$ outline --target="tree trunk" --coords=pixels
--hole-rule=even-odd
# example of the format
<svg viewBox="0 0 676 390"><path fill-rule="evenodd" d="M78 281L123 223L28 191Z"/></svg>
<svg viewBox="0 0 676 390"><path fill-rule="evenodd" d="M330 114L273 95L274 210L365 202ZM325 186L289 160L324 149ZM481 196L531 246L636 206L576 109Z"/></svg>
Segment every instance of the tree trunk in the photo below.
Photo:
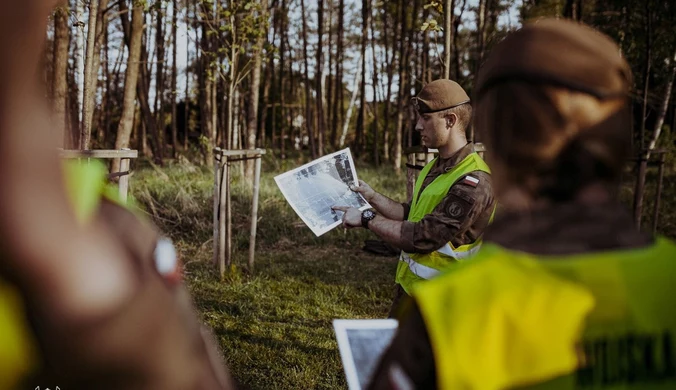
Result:
<svg viewBox="0 0 676 390"><path fill-rule="evenodd" d="M316 70L315 75L316 97L316 105L317 123L318 137L317 141L318 151L318 155L324 155L324 140L326 123L324 115L324 107L322 81L323 83L323 55L322 57L323 49L324 9L324 0L318 0L318 42L316 56Z"/></svg>
<svg viewBox="0 0 676 390"><path fill-rule="evenodd" d="M361 67L359 67L354 79L352 87L352 96L348 108L345 120L343 124L342 133L339 145L341 149L344 146L350 122L357 95L360 88L359 84L362 78L361 75Z"/></svg>
<svg viewBox="0 0 676 390"><path fill-rule="evenodd" d="M83 97L83 102L82 106L83 112L83 122L81 127L82 131L80 139L80 149L86 150L90 149L91 131L92 127L93 111L94 105L88 103L94 98L96 91L96 82L98 69L94 69L94 57L99 54L96 49L96 38L97 28L96 28L99 5L99 0L91 0L89 8L89 18L86 50L84 70Z"/></svg>
<svg viewBox="0 0 676 390"><path fill-rule="evenodd" d="M132 11L129 52L125 77L123 106L115 144L116 149L128 148L132 131L134 118L136 90L139 77L139 72L141 53L141 48L143 35L144 13L143 6L134 6ZM116 159L113 162L112 172L119 171L120 161Z"/></svg>
<svg viewBox="0 0 676 390"><path fill-rule="evenodd" d="M157 135L157 145L162 151L159 153L163 155L165 133L165 117L164 113L165 93L165 65L166 56L164 24L164 12L165 10L163 1L159 1L157 5L155 46L156 44L156 72L155 95L155 113L157 126L158 130Z"/></svg>
<svg viewBox="0 0 676 390"><path fill-rule="evenodd" d="M576 21L582 21L582 10L583 4L582 0L566 0L563 13L565 18L569 18Z"/></svg>
<svg viewBox="0 0 676 390"><path fill-rule="evenodd" d="M200 56L198 76L199 78L199 98L200 120L200 127L202 135L206 141L206 144L200 142L206 166L212 166L213 162L213 153L214 141L211 136L212 132L212 128L211 111L213 111L211 94L213 89L212 85L214 81L212 61L215 61L212 54L211 41L209 34L209 21L211 12L205 5L203 0L200 0L201 31L199 52ZM230 148L226 140L225 149ZM231 134L228 129L227 136ZM232 97L228 95L228 100Z"/></svg>
<svg viewBox="0 0 676 390"><path fill-rule="evenodd" d="M363 147L365 146L364 143L366 107L366 57L366 50L368 38L368 0L362 0L362 20L361 53L361 71L360 100L360 109L358 114L355 140L354 144L355 154L360 155Z"/></svg>
<svg viewBox="0 0 676 390"><path fill-rule="evenodd" d="M109 73L107 68L108 64L104 68L104 79L106 84L102 86L102 102L100 110L98 112L98 120L93 116L97 114L96 96L99 88L99 73L102 63L102 48L108 38L108 20L107 16L108 6L108 0L99 0L96 26L95 53L91 72L87 71L89 83L93 86L93 92L85 102L86 108L93 118L89 120L92 131L95 123L97 127L97 141L105 146L105 135L106 131L105 126L106 122L105 118L108 114L107 105L103 105L110 96L108 94ZM108 54L105 53L106 59Z"/></svg>
<svg viewBox="0 0 676 390"><path fill-rule="evenodd" d="M339 3L338 18L337 41L337 47L335 63L336 74L335 81L335 92L336 100L333 106L333 120L331 123L331 143L334 148L336 147L337 135L337 130L343 122L344 95L343 80L343 63L344 41L344 0L340 0Z"/></svg>
<svg viewBox="0 0 676 390"><path fill-rule="evenodd" d="M177 5L177 0L172 0L172 62L171 85L171 92L172 132L172 152L173 158L177 158L178 139L177 96L177 88L178 90L177 82L177 24L178 22L177 18L178 12ZM186 103L187 105L187 98Z"/></svg>
<svg viewBox="0 0 676 390"><path fill-rule="evenodd" d="M409 149L412 145L413 131L415 125L412 105L408 104L410 97L410 92L414 85L414 77L417 70L417 64L419 57L415 55L413 68L408 70L408 74L403 103L405 110L409 114L404 122L406 129L407 140L406 144ZM406 59L405 63L409 65L411 57L414 53L414 44L416 43L417 29L416 23L418 19L420 0L414 0L411 24L408 31L408 44L405 59Z"/></svg>
<svg viewBox="0 0 676 390"><path fill-rule="evenodd" d="M372 150L373 154L373 161L376 167L380 165L379 147L379 128L378 113L379 109L378 104L378 96L377 92L378 80L378 67L376 54L375 33L375 25L374 18L371 11L369 11L370 22L372 58L373 68L372 78L373 86L373 122L372 120L373 128L373 146Z"/></svg>
<svg viewBox="0 0 676 390"><path fill-rule="evenodd" d="M670 73L668 82L665 88L664 96L662 101L653 132L648 148L647 156L648 160L650 157L650 153L655 147L661 133L662 129L669 106L674 78L676 75L676 52L675 52L670 62Z"/></svg>
<svg viewBox="0 0 676 390"><path fill-rule="evenodd" d="M264 28L266 34L260 34L257 39L254 49L254 63L251 78L249 109L247 128L247 148L252 150L256 148L260 89L263 48L267 35L267 28ZM246 167L246 177L250 179L247 182L253 185L254 169L254 160L247 160ZM259 18L263 21L263 25L267 27L267 14L268 0L262 0Z"/></svg>
<svg viewBox="0 0 676 390"><path fill-rule="evenodd" d="M84 28L85 22L83 21L84 15L84 2L78 0L74 0L76 13L75 15L76 21L76 40L75 66L77 85L77 102L78 122L77 127L79 135L79 146L81 149L83 142L83 128L84 94L85 72L85 53Z"/></svg>
<svg viewBox="0 0 676 390"><path fill-rule="evenodd" d="M335 81L332 73L334 61L333 30L334 19L333 19L335 8L332 0L328 0L328 8L329 12L328 21L328 44L327 44L329 56L328 55L327 88L327 94L326 92L327 100L326 104L327 110L326 114L327 120L325 123L325 132L330 124L334 121L332 108L336 101L334 94ZM325 143L330 142L330 135L329 133L325 139Z"/></svg>
<svg viewBox="0 0 676 390"><path fill-rule="evenodd" d="M69 10L68 9L68 0L63 0L55 10L54 19L54 43L52 88L54 119L56 124L55 128L60 134L59 140L62 140L64 148L70 149L74 147L72 134L72 130L67 126L68 98L68 63L70 32L68 21Z"/></svg>
<svg viewBox="0 0 676 390"><path fill-rule="evenodd" d="M453 45L453 51L455 54L455 75L456 81L460 78L462 74L461 67L461 57L459 47L459 27L462 22L462 17L466 8L467 0L463 0L460 12L457 18L456 17L454 22Z"/></svg>
<svg viewBox="0 0 676 390"><path fill-rule="evenodd" d="M451 79L451 66L452 62L451 56L453 37L453 24L454 0L445 0L444 13L444 53L445 57L444 64L444 71L443 78L447 79Z"/></svg>
<svg viewBox="0 0 676 390"><path fill-rule="evenodd" d="M403 135L404 119L404 105L406 81L408 77L407 70L408 65L406 56L407 46L406 37L407 39L407 15L404 9L404 0L399 0L399 20L401 24L401 33L399 37L400 46L399 65L399 88L397 104L397 118L394 151L394 168L396 173L399 174L401 169Z"/></svg>
<svg viewBox="0 0 676 390"><path fill-rule="evenodd" d="M653 132L648 148L645 152L641 151L640 156L638 174L634 196L634 217L637 228L641 228L644 189L645 185L648 164L651 154L655 147L659 138L669 104L675 76L676 76L676 51L670 62L670 73L668 81Z"/></svg>
<svg viewBox="0 0 676 390"><path fill-rule="evenodd" d="M308 67L308 54L307 49L308 45L307 32L307 24L305 8L305 0L301 0L302 30L303 47L304 69L305 106L306 107L305 120L306 130L308 134L312 159L317 159L317 147L316 149L314 134L312 126L311 103L310 83Z"/></svg>
<svg viewBox="0 0 676 390"><path fill-rule="evenodd" d="M389 35L388 28L389 24L387 18L387 11L384 9L383 14L384 42L385 50L385 54L387 61L387 78L388 82L385 103L383 141L383 150L384 160L390 162L390 114L392 93L392 89L394 70L394 62L396 49L395 46L397 29L394 29L395 39L392 39L393 46L390 50L389 43Z"/></svg>
<svg viewBox="0 0 676 390"><path fill-rule="evenodd" d="M149 93L150 77L147 67L144 65L148 63L148 52L144 49L143 34L141 37L141 46L140 63L138 69L138 80L136 84L138 102L141 110L142 117L145 123L146 129L151 135L150 141L156 163L162 164L162 150L158 142L159 137L156 122L149 105ZM128 8L125 0L118 1L125 42L131 52L131 29L128 16ZM145 23L144 17L140 23Z"/></svg>
<svg viewBox="0 0 676 390"><path fill-rule="evenodd" d="M286 49L285 45L288 34L286 26L287 17L286 4L286 0L281 0L281 17L280 56L279 72L280 72L279 82L280 104L280 113L281 117L280 132L280 138L279 142L280 146L280 154L282 159L286 159L286 134L287 126L285 104L285 59Z"/></svg>
<svg viewBox="0 0 676 390"><path fill-rule="evenodd" d="M645 54L644 77L644 87L641 125L640 144L640 153L643 153L643 149L645 145L646 122L647 116L649 85L651 66L652 42L652 13L650 7L650 1L645 1L646 13L646 39Z"/></svg>

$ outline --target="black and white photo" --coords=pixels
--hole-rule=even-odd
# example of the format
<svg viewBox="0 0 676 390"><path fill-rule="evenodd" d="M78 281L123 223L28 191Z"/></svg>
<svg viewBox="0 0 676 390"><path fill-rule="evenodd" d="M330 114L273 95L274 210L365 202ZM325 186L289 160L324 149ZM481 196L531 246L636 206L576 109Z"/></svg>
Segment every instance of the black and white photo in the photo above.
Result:
<svg viewBox="0 0 676 390"><path fill-rule="evenodd" d="M371 207L360 194L350 190L350 185L358 185L357 174L349 148L320 158L293 170L275 177L275 181L289 204L316 236L320 236L341 224L343 212L332 210L335 205L355 207L361 210Z"/></svg>

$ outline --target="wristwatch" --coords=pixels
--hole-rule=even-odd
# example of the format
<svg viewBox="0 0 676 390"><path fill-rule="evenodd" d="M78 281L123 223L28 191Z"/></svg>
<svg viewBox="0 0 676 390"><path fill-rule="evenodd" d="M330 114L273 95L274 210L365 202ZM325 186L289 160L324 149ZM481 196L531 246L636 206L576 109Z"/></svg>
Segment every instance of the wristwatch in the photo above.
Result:
<svg viewBox="0 0 676 390"><path fill-rule="evenodd" d="M363 211L362 212L361 217L362 227L368 229L368 223L375 218L376 214L372 209L368 209Z"/></svg>

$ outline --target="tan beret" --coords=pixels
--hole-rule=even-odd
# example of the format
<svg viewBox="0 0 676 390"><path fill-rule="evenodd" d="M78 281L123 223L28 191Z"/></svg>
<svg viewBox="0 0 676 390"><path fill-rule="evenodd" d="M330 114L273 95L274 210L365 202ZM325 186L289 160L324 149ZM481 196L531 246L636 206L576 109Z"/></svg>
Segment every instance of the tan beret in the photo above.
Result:
<svg viewBox="0 0 676 390"><path fill-rule="evenodd" d="M470 99L464 89L457 83L453 81L445 79L441 79L431 82L422 88L418 96L413 98L412 102L417 111L422 114L436 112L455 107L462 104L468 103Z"/></svg>
<svg viewBox="0 0 676 390"><path fill-rule="evenodd" d="M554 85L586 93L601 99L623 96L627 95L632 81L630 67L620 54L619 47L607 36L587 26L569 20L543 19L532 23L509 35L494 48L480 70L476 85L475 98L479 99L484 92L500 82L511 80Z"/></svg>

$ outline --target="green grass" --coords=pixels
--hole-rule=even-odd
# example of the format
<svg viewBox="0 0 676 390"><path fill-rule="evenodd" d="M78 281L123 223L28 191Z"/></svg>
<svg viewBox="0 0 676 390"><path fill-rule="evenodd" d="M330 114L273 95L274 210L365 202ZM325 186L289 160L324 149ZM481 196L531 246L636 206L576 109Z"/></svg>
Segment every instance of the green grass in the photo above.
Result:
<svg viewBox="0 0 676 390"><path fill-rule="evenodd" d="M362 251L364 240L376 238L364 229L348 230L338 228L318 238L303 223L283 198L273 179L275 175L300 165L305 161L298 160L276 161L268 157L264 161L259 204L259 218L255 272L249 275L244 265L248 256L251 192L235 168L232 184L234 266L222 281L211 264L212 250L213 170L187 165L175 165L162 168L141 167L132 179L132 194L163 231L173 239L186 266L186 280L204 322L211 326L216 334L233 375L243 388L260 389L333 389L346 387L331 320L338 318L386 318L393 294L396 258L379 257ZM405 199L405 175L396 176L389 167L378 169L358 165L358 176L379 190L401 200Z"/></svg>
<svg viewBox="0 0 676 390"><path fill-rule="evenodd" d="M392 298L395 258L377 257L361 250L364 240L375 238L369 231L336 229L317 239L283 199L274 181L273 176L308 162L299 158L282 161L266 157L264 162L259 205L259 218L255 274L249 274L244 267L248 253L251 193L236 170L232 180L234 266L223 281L212 266L212 211L213 171L206 168L183 164L161 168L141 167L131 181L134 196L164 232L174 240L186 267L186 280L204 322L214 329L234 378L246 389L334 389L346 387L331 321L336 318L379 318L387 315ZM388 167L376 169L358 163L358 175L377 190L400 200L405 199L405 175L398 176ZM667 175L665 179L658 232L676 237L676 175ZM644 229L651 229L656 173L650 170L647 182L644 211ZM621 197L626 205L631 205L633 182L629 176L622 188Z"/></svg>

